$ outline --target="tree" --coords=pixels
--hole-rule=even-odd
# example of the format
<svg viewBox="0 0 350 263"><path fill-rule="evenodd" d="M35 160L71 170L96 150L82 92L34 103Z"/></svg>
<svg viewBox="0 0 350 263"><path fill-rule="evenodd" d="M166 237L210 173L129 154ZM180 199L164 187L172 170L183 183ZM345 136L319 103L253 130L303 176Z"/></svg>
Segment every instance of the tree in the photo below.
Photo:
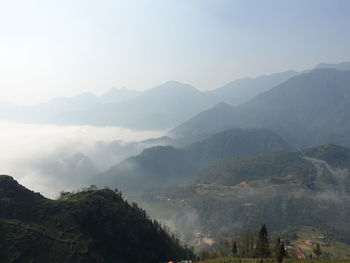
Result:
<svg viewBox="0 0 350 263"><path fill-rule="evenodd" d="M236 240L235 240L232 247L232 253L234 257L236 257L238 253L238 249Z"/></svg>
<svg viewBox="0 0 350 263"><path fill-rule="evenodd" d="M315 248L313 250L314 254L318 257L319 257L323 254L322 253L321 247L319 243L317 243Z"/></svg>
<svg viewBox="0 0 350 263"><path fill-rule="evenodd" d="M284 242L283 240L282 242L280 238L279 237L276 241L275 247L274 250L275 258L278 263L282 263L284 258L288 255L287 254Z"/></svg>
<svg viewBox="0 0 350 263"><path fill-rule="evenodd" d="M270 246L269 248L268 234L267 229L265 224L263 224L260 230L258 235L258 239L256 245L256 257L267 258L271 256Z"/></svg>
<svg viewBox="0 0 350 263"><path fill-rule="evenodd" d="M275 246L274 247L274 251L273 251L275 258L277 258L279 254L280 250L280 248L281 240L279 236L276 240Z"/></svg>

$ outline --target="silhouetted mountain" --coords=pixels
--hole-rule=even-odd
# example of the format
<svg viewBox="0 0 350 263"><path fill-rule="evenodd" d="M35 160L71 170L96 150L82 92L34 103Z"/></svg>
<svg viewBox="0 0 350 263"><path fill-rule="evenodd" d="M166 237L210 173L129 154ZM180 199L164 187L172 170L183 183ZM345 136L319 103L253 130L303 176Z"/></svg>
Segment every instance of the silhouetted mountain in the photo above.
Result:
<svg viewBox="0 0 350 263"><path fill-rule="evenodd" d="M286 142L277 135L271 131L262 129L235 129L213 135L207 139L189 146L183 149L178 149L171 146L164 146L154 147L144 150L141 154L127 159L103 173L97 176L96 183L100 185L112 185L127 191L139 190L151 187L163 185L182 184L191 179L200 168L207 166L214 161L230 157L250 156L290 149Z"/></svg>
<svg viewBox="0 0 350 263"><path fill-rule="evenodd" d="M120 193L108 189L100 190L89 188L75 194L64 193L59 200L50 200L23 187L10 177L2 175L0 179L0 261L5 263L14 261L19 262L117 262L125 263L132 262L164 262L172 259L176 260L185 259L192 255L191 251L183 248L179 245L179 241L167 234L156 221L150 220L144 211L135 204L131 205L125 201Z"/></svg>
<svg viewBox="0 0 350 263"><path fill-rule="evenodd" d="M289 71L255 78L247 78L234 81L229 83L223 87L209 92L200 92L191 86L174 81L170 81L158 86L143 92L125 89L126 88L118 89L113 88L101 96L98 97L90 93L86 93L70 98L57 98L45 103L29 106L20 107L12 106L0 107L0 118L4 119L29 122L41 122L57 124L69 124L76 125L80 124L97 125L109 125L140 129L158 129L173 128L185 120L190 118L202 111L211 107L219 102L224 101L233 104L240 104L257 95L272 88L287 79L297 74L296 72Z"/></svg>
<svg viewBox="0 0 350 263"><path fill-rule="evenodd" d="M315 145L323 143L334 143L349 144L350 140L350 126L349 115L350 103L349 99L350 93L350 72L333 69L318 69L292 78L274 88L235 108L230 108L226 107L225 110L216 107L210 110L201 113L171 131L170 135L178 139L186 140L187 138L192 139L196 137L202 138L213 132L227 129L230 127L262 127L274 130L292 145L301 146Z"/></svg>
<svg viewBox="0 0 350 263"><path fill-rule="evenodd" d="M240 79L230 82L222 87L212 91L208 91L208 94L214 97L218 101L222 101L227 103L231 105L238 105L248 101L258 95L267 91L293 77L300 73L293 71L287 71L285 72L259 76L255 78L246 78Z"/></svg>
<svg viewBox="0 0 350 263"><path fill-rule="evenodd" d="M122 89L116 89L114 88L99 97L91 93L84 93L71 97L61 97L55 98L47 102L28 106L22 106L8 105L4 108L0 108L0 118L19 121L30 122L47 122L56 115L58 115L64 112L78 112L87 110L96 105L102 105L110 103L119 103L137 96L142 93L139 91L129 90L124 88Z"/></svg>
<svg viewBox="0 0 350 263"><path fill-rule="evenodd" d="M134 98L118 104L97 105L86 111L76 112L64 113L55 117L53 121L57 123L105 125L114 125L132 128L143 129L162 129L172 127L184 120L189 118L199 112L211 106L211 99L205 94L188 85L173 81L169 81L161 85L146 91Z"/></svg>

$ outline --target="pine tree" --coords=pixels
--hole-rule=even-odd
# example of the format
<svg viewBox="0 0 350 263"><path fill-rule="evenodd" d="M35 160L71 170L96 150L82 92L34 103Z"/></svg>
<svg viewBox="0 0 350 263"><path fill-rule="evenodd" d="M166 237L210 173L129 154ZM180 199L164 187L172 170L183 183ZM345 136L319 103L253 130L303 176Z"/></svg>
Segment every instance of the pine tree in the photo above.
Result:
<svg viewBox="0 0 350 263"><path fill-rule="evenodd" d="M315 249L314 247L313 251L317 257L320 257L322 253L321 247L319 243L317 243Z"/></svg>
<svg viewBox="0 0 350 263"><path fill-rule="evenodd" d="M274 252L276 261L279 263L282 263L284 258L288 255L287 254L285 246L284 241L281 241L281 240L279 237L276 241Z"/></svg>
<svg viewBox="0 0 350 263"><path fill-rule="evenodd" d="M280 250L280 247L281 241L280 237L278 237L275 244L273 253L274 253L275 258L277 258L279 254Z"/></svg>
<svg viewBox="0 0 350 263"><path fill-rule="evenodd" d="M236 257L238 253L238 249L236 241L234 241L232 249L232 253L234 257Z"/></svg>
<svg viewBox="0 0 350 263"><path fill-rule="evenodd" d="M263 224L259 232L258 238L256 246L256 256L259 257L263 258L267 258L271 256L271 253L269 245L267 229L265 224Z"/></svg>

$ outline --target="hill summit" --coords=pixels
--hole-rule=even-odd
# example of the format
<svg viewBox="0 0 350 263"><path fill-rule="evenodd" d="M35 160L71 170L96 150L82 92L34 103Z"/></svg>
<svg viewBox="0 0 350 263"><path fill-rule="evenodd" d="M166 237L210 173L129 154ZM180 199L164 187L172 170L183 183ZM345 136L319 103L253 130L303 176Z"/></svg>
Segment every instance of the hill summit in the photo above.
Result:
<svg viewBox="0 0 350 263"><path fill-rule="evenodd" d="M169 235L156 221L152 221L143 210L138 207L135 203L131 204L124 200L120 192L107 189L98 190L94 187L87 188L77 193L64 193L59 200L51 200L29 190L17 183L12 177L0 175L0 262L122 262L161 262L173 259L177 260L190 257L192 252L182 247L177 239Z"/></svg>

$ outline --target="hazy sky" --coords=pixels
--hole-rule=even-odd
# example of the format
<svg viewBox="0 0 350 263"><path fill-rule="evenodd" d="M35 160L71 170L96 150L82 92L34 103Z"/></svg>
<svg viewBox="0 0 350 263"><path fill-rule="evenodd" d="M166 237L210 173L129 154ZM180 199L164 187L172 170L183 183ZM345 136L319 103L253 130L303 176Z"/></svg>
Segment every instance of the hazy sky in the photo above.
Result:
<svg viewBox="0 0 350 263"><path fill-rule="evenodd" d="M32 102L60 95L71 96L87 90L99 94L110 88L123 86L133 89L146 89L169 80L175 80L190 84L201 90L216 88L234 79L291 69L300 70L311 67L320 62L340 62L350 60L350 1L346 0L172 0L56 0L44 0L40 1L28 0L0 0L0 100L11 100L19 102Z"/></svg>

